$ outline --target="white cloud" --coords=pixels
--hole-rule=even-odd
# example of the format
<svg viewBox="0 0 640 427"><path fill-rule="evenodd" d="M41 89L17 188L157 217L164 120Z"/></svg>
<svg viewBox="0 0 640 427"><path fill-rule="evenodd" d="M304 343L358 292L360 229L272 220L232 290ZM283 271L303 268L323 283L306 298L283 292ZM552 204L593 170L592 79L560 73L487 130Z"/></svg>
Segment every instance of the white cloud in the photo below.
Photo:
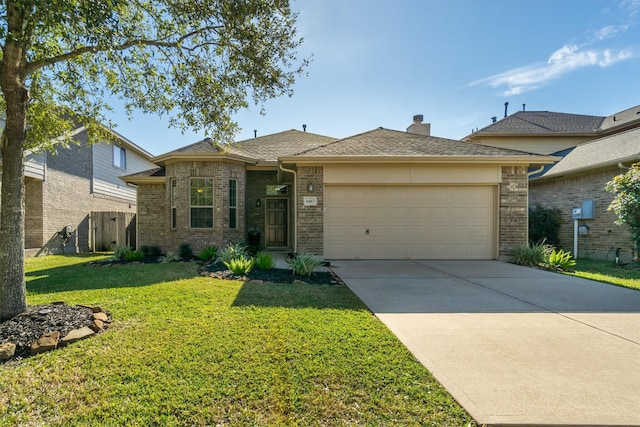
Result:
<svg viewBox="0 0 640 427"><path fill-rule="evenodd" d="M533 65L514 69L473 82L471 85L487 85L494 88L507 87L500 95L508 96L519 94L537 89L574 70L591 66L598 66L604 68L633 57L633 52L629 50L622 50L614 51L610 49L598 50L593 49L582 51L578 45L565 45L552 53L545 64Z"/></svg>

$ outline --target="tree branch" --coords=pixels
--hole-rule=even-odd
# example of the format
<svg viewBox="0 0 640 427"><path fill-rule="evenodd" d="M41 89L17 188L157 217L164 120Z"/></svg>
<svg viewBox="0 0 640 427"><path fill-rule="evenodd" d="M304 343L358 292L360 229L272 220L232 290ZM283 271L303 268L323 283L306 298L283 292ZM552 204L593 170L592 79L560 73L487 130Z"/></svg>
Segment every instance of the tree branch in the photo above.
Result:
<svg viewBox="0 0 640 427"><path fill-rule="evenodd" d="M28 63L26 67L26 74L28 75L41 68L61 62L67 61L82 55L108 51L123 51L131 48L135 46L147 46L163 48L180 48L181 43L188 39L205 32L212 31L218 32L224 26L207 26L185 34L174 41L165 41L149 39L138 39L130 40L117 46L111 45L83 46L66 53L48 58L44 58ZM186 50L192 51L205 44L215 44L215 42L211 42L198 45L194 47L182 47Z"/></svg>

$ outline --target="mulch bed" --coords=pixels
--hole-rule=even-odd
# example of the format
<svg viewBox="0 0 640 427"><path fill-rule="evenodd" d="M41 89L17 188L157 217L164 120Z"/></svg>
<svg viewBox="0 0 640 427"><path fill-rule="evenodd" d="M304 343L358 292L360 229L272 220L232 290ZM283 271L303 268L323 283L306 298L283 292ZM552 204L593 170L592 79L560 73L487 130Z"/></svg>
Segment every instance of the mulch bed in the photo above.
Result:
<svg viewBox="0 0 640 427"><path fill-rule="evenodd" d="M220 263L213 262L203 265L200 270L200 274L219 279L230 280L250 280L277 283L303 284L320 285L332 285L343 284L333 272L327 271L318 271L309 276L296 275L289 269L274 268L269 270L264 270L254 267L250 272L245 275L236 275Z"/></svg>

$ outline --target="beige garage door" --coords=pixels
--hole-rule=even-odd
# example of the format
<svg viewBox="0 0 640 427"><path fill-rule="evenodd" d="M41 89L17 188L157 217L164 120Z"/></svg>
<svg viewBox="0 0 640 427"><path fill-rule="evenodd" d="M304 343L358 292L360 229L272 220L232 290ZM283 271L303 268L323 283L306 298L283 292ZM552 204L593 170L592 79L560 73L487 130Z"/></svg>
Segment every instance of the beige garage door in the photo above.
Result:
<svg viewBox="0 0 640 427"><path fill-rule="evenodd" d="M495 223L495 189L491 186L325 186L324 242L324 256L329 259L494 259Z"/></svg>

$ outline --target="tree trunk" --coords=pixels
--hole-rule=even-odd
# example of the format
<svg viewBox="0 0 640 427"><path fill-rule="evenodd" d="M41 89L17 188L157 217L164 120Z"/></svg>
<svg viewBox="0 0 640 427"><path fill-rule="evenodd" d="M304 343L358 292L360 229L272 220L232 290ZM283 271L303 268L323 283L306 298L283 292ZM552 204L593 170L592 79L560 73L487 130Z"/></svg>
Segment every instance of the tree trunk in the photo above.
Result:
<svg viewBox="0 0 640 427"><path fill-rule="evenodd" d="M10 318L26 310L26 287L24 269L24 239L25 235L24 222L25 216L24 153L27 136L26 121L29 94L26 85L26 44L29 37L25 37L24 28L26 8L14 2L7 2L8 34L5 39L2 59L0 63L0 84L6 103L6 120L0 143L0 148L2 155L2 182L0 208L0 321Z"/></svg>

